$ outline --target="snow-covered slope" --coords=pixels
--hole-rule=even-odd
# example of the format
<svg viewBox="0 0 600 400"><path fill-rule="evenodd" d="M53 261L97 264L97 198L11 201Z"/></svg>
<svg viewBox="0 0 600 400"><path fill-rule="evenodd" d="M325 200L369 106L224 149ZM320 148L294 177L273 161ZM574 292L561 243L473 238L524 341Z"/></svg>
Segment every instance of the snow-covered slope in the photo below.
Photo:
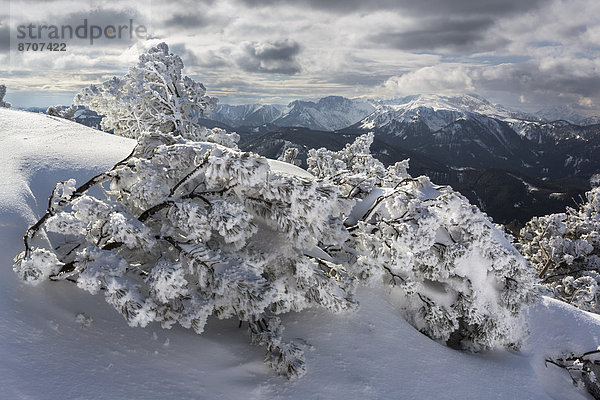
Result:
<svg viewBox="0 0 600 400"><path fill-rule="evenodd" d="M56 181L74 177L81 181L107 168L127 155L134 145L133 141L102 133L71 122L24 112L0 109L0 162L0 304L0 398L5 399L296 399L540 399L586 399L574 389L565 371L544 363L545 356L567 350L584 351L595 349L600 343L598 318L547 298L527 312L530 336L520 353L502 352L471 354L455 351L430 340L406 323L398 313L394 297L385 295L381 289L361 289L358 295L361 305L359 312L337 315L315 310L284 316L286 338L302 338L306 348L308 374L299 380L289 381L275 375L262 361L263 350L249 346L245 331L232 321L209 320L205 334L200 336L182 328L164 330L155 324L143 329L130 328L100 296L90 296L68 282L50 282L34 288L19 282L11 269L12 257L22 249L22 236L27 226L43 211L49 193ZM288 166L286 172L295 174L300 172ZM76 316L84 312L90 320Z"/></svg>
<svg viewBox="0 0 600 400"><path fill-rule="evenodd" d="M12 171L2 174L0 181L0 210L4 213L9 211L14 212L32 222L37 212L45 210L47 198L57 180L65 180L71 177L88 176L112 166L115 161L128 155L135 143L131 140L104 133L61 118L21 111L0 108L0 163L3 171ZM41 191L34 194L31 187Z"/></svg>

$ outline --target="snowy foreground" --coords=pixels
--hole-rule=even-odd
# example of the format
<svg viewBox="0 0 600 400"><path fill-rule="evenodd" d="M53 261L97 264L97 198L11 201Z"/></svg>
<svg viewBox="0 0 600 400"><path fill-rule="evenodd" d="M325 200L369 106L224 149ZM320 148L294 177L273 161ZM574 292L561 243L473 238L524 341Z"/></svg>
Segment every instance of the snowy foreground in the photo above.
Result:
<svg viewBox="0 0 600 400"><path fill-rule="evenodd" d="M436 343L414 329L397 313L393 298L385 295L382 290L359 289L358 296L361 306L358 312L335 315L325 311L309 311L281 316L286 328L284 336L305 345L308 372L303 378L289 381L278 376L263 363L264 349L249 346L246 329L240 329L233 320L210 320L203 336L177 326L167 331L154 324L144 329L131 327L99 296L91 296L68 282L47 282L35 288L20 282L12 270L12 258L23 249L22 235L46 208L47 199L56 181L74 178L82 182L126 156L134 146L135 141L102 133L66 120L0 108L0 399L301 399L587 399L586 395L574 388L567 372L552 365L545 366L544 358L566 351L584 352L595 349L600 343L600 318L546 297L526 314L530 333L520 353L500 352L473 354L459 352Z"/></svg>

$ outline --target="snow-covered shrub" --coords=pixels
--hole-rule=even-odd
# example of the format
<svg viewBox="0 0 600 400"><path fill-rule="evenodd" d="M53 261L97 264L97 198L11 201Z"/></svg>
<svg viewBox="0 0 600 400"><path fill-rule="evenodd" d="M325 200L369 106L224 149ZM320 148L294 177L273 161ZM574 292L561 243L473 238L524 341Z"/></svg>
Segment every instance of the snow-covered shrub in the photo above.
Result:
<svg viewBox="0 0 600 400"><path fill-rule="evenodd" d="M209 316L247 321L252 343L267 347L266 362L285 376L301 375L305 368L301 347L282 341L280 314L317 306L336 312L355 308L354 289L359 280L367 284L389 283L395 293L400 295L403 314L415 327L435 339L473 350L517 345L525 332L520 320L521 309L534 300L533 271L498 229L483 214L450 188L434 186L426 177L413 178L407 173L408 161L386 168L368 153L373 135L363 135L338 153L322 149L309 151L308 165L315 178L309 180L271 167L267 159L211 143L190 141L181 136L145 133L138 138L138 143L131 156L77 188L73 180L57 184L45 215L25 233L26 250L16 257L14 269L25 282L36 284L45 280L69 280L93 294L103 293L106 300L133 326L144 326L154 321L169 329L176 322L201 334Z"/></svg>
<svg viewBox="0 0 600 400"><path fill-rule="evenodd" d="M297 158L299 151L297 147L288 147L283 150L281 156L278 157L278 160L286 162L290 164L298 166L301 165L301 161L297 159Z"/></svg>
<svg viewBox="0 0 600 400"><path fill-rule="evenodd" d="M74 105L71 105L70 107L63 109L62 105L57 105L55 106L49 106L47 109L46 114L50 116L54 116L70 120L75 120L75 115L78 108Z"/></svg>
<svg viewBox="0 0 600 400"><path fill-rule="evenodd" d="M16 257L14 269L24 281L34 284L47 280L70 280L92 294L102 293L107 301L133 326L144 326L156 320L166 329L177 323L201 334L210 315L222 319L235 318L248 323L252 342L267 347L267 363L286 376L302 375L305 367L301 347L281 340L282 327L277 315L316 306L336 312L356 308L353 296L356 280L336 261L328 258L322 248L339 245L349 237L342 223L353 202L340 198L337 187L328 183L302 178L273 169L265 158L205 142L195 142L177 135L141 134L132 154L110 170L77 187L74 180L58 183L50 199L47 213L25 234L26 250Z"/></svg>
<svg viewBox="0 0 600 400"><path fill-rule="evenodd" d="M470 205L465 198L448 187L440 187L433 184L425 177L413 178L407 173L408 161L401 162L387 168L369 154L369 148L374 136L370 134L362 136L339 152L322 149L309 151L309 171L319 178L337 185L344 196L358 201L346 223L351 236L345 244L327 250L336 259L343 260L349 265L348 270L367 283L386 282L393 286L402 299L402 310L406 318L418 329L434 339L473 350L518 345L525 332L520 316L522 308L535 299L533 270L502 233L475 207Z"/></svg>
<svg viewBox="0 0 600 400"><path fill-rule="evenodd" d="M600 173L596 173L598 174L594 174L590 179L590 184L592 188L599 187L600 187Z"/></svg>
<svg viewBox="0 0 600 400"><path fill-rule="evenodd" d="M6 94L6 86L4 85L0 85L0 108L10 108L11 106L11 104L5 101L4 102L4 97Z"/></svg>
<svg viewBox="0 0 600 400"><path fill-rule="evenodd" d="M171 133L195 140L204 141L211 135L214 142L222 144L235 143L239 137L235 134L229 134L219 129L209 129L196 124L198 115L208 113L216 106L217 100L205 95L206 91L204 85L187 76L182 76L183 62L179 56L169 52L167 44L161 43L140 56L137 65L130 68L127 74L121 78L115 77L99 85L92 85L75 96L74 103L78 105L84 105L101 115L105 116L101 123L101 129L126 137L136 138L144 132L152 132Z"/></svg>
<svg viewBox="0 0 600 400"><path fill-rule="evenodd" d="M523 254L536 268L543 284L547 287L550 294L557 298L587 311L600 313L600 292L597 288L600 284L600 187L595 187L586 194L587 201L577 210L570 208L564 213L552 214L534 218L525 225L520 234L521 250Z"/></svg>
<svg viewBox="0 0 600 400"><path fill-rule="evenodd" d="M598 358L600 350L594 350L581 354L577 354L571 353L546 359L546 365L549 363L565 369L571 378L573 384L581 390L585 390L596 399L600 399L600 359Z"/></svg>

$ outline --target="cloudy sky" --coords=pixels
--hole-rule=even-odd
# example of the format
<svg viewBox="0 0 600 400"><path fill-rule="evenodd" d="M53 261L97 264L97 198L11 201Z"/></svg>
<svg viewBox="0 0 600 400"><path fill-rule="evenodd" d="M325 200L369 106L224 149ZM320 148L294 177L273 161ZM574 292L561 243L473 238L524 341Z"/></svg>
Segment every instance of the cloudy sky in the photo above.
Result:
<svg viewBox="0 0 600 400"><path fill-rule="evenodd" d="M110 1L83 0L36 1L0 0L0 83L8 86L8 99L16 106L44 106L57 103L69 103L76 92L90 83L98 83L115 75L123 75L141 52L160 41L167 41L172 51L182 56L187 74L204 83L209 93L226 103L285 103L296 98L315 99L328 95L385 98L423 93L478 93L492 101L529 111L552 105L571 105L584 112L600 114L600 0L264 0ZM66 40L66 52L18 52L18 25L81 25L84 20L102 27L123 24L143 25L149 33L143 38L99 39L91 45L87 39Z"/></svg>

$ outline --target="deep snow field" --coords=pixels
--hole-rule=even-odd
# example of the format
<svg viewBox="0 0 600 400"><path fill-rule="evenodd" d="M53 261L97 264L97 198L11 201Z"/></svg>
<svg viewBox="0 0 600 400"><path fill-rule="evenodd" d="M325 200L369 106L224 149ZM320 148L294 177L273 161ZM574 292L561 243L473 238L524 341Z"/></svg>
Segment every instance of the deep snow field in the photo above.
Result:
<svg viewBox="0 0 600 400"><path fill-rule="evenodd" d="M92 296L68 282L46 282L34 288L20 282L12 270L12 258L23 249L22 237L27 227L43 214L49 194L57 181L75 178L81 183L127 156L135 145L134 141L100 132L75 123L48 116L0 108L0 399L148 399L527 399L586 399L591 397L577 390L564 370L544 362L545 357L567 351L583 352L596 349L600 344L600 316L583 312L561 302L544 298L526 313L530 334L520 352L501 351L476 354L462 353L432 341L405 322L394 306L393 296L378 288L360 289L357 296L361 304L359 312L334 315L326 311L312 310L283 316L285 338L295 339L306 346L307 374L302 378L289 381L277 375L263 363L264 349L251 346L245 327L239 330L237 321L209 319L205 333L200 335L180 327L165 330L155 323L145 328L130 328L124 319L106 303L101 295ZM81 312L93 320L86 324L76 318Z"/></svg>

